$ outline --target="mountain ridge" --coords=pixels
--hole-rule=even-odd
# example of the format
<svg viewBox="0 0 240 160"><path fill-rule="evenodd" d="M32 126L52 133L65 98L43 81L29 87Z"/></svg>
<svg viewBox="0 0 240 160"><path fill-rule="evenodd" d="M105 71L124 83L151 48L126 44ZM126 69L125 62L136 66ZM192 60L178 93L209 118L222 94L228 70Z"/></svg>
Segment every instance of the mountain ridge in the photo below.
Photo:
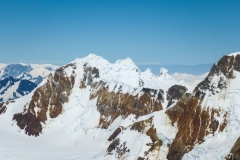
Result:
<svg viewBox="0 0 240 160"><path fill-rule="evenodd" d="M191 94L169 75L163 68L160 77L156 77L148 70L140 72L136 66L129 58L112 64L98 56L91 54L89 56L79 59L59 68L45 79L29 94L12 102L3 102L0 106L0 120L7 123L0 125L0 130L3 131L3 127L9 129L13 135L22 135L30 144L31 140L25 134L38 137L33 139L54 139L52 133L58 133L59 137L65 137L62 141L74 150L68 152L73 154L71 159L94 159L168 159L172 160L179 159L191 159L200 158L214 159L238 156L237 149L231 149L239 137L240 119L239 97L240 59L240 54L224 56L214 65L204 80L198 84ZM64 154L51 156L53 157L63 158ZM79 149L89 153L78 153ZM61 149L57 144L58 139L53 142ZM67 152L65 156L71 157ZM81 142L87 146L82 146Z"/></svg>

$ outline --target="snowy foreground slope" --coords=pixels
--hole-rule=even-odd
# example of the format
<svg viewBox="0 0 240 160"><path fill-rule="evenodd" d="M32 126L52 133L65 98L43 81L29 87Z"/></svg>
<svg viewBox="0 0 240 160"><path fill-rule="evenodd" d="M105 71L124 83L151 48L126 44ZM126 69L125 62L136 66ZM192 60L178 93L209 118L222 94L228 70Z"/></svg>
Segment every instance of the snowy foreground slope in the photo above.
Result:
<svg viewBox="0 0 240 160"><path fill-rule="evenodd" d="M159 77L154 76L150 71L140 72L137 66L128 58L112 64L102 58L92 54L82 59L77 59L69 64L58 69L42 81L40 85L29 94L14 101L0 103L0 159L28 159L33 160L50 159L141 159L213 159L236 158L238 147L235 143L240 135L240 112L239 108L240 74L240 52L222 57L219 62L214 65L207 76L192 92L188 92L187 86L183 86L168 75L166 70L162 69Z"/></svg>

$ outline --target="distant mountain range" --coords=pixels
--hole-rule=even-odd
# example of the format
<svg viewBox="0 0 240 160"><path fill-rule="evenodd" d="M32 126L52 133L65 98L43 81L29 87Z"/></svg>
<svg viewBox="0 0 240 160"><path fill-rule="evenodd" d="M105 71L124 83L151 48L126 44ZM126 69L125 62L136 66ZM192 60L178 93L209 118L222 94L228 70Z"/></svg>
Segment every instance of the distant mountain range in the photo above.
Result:
<svg viewBox="0 0 240 160"><path fill-rule="evenodd" d="M218 62L214 64L208 73L197 78L203 78L199 83L194 75L184 74L174 74L174 78L185 79L185 82L176 80L162 67L157 77L148 69L142 73L130 58L110 63L102 57L92 54L60 67L43 79L35 89L25 96L14 100L0 103L0 159L75 159L116 160L120 159L141 160L157 160L161 159L176 160L189 160L204 159L208 160L223 159L240 159L240 140L240 52L224 55ZM5 86L9 83L22 83L10 78L4 81ZM23 77L21 73L14 70L13 75ZM24 72L32 73L27 68L25 67ZM189 86L190 81L196 83ZM18 92L20 96L24 92Z"/></svg>
<svg viewBox="0 0 240 160"><path fill-rule="evenodd" d="M39 84L40 84L41 80L52 72L56 70L58 67L50 64L32 64L28 65L23 63L18 63L20 64L0 64L0 102L3 101L12 100L20 97L25 95L29 93ZM184 80L184 82L179 82L179 84L185 85L188 89L193 90L194 88L206 75L195 76L195 75L188 74L174 73L172 79L176 78L175 79L178 81ZM158 70L160 71L160 67ZM160 72L157 73L160 74Z"/></svg>
<svg viewBox="0 0 240 160"><path fill-rule="evenodd" d="M214 64L199 64L187 65L183 65L177 64L179 65L173 64L139 64L138 66L141 71L143 71L147 69L147 68L151 68L152 73L156 75L160 74L159 73L160 68L167 68L169 72L169 74L173 74L177 72L178 73L182 73L196 75L200 75L204 74L210 70L213 65Z"/></svg>
<svg viewBox="0 0 240 160"><path fill-rule="evenodd" d="M20 63L18 64L7 64L9 65L4 64L0 64L0 102L3 101L12 100L18 98L27 94L31 92L42 80L45 77L59 67L48 64L42 64L44 65L33 64L29 65Z"/></svg>

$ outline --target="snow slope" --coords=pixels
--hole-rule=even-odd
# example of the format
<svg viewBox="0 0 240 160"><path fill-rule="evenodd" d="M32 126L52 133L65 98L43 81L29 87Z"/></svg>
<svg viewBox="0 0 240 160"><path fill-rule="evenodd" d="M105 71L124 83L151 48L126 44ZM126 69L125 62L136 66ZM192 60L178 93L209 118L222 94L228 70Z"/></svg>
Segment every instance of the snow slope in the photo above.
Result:
<svg viewBox="0 0 240 160"><path fill-rule="evenodd" d="M143 72L142 73L130 58L125 59L116 61L114 64L109 63L109 62L101 57L97 56L93 54L89 54L88 56L82 59L77 59L71 63L75 63L81 66L85 63L87 62L91 67L95 67L99 69L100 75L101 80L106 81L109 83L120 83L133 87L142 87L154 89L164 89L164 90L168 89L171 85L178 83L174 79L167 74L167 70L165 70L164 74L160 75L160 77L156 77L151 71L150 68ZM143 85L139 84L140 79L141 80L143 81ZM168 84L167 86L165 85Z"/></svg>
<svg viewBox="0 0 240 160"><path fill-rule="evenodd" d="M233 69L234 78L228 78L222 73L213 75L209 79L214 92L207 90L205 94L204 99L202 102L202 106L206 107L210 107L220 109L220 117L224 117L223 116L224 111L227 111L228 115L227 120L227 125L225 131L205 138L205 142L197 146L191 151L182 158L186 160L205 159L224 159L231 149L236 141L240 136L240 72ZM235 58L240 55L240 51L229 55L227 57L234 56ZM225 85L223 89L218 89L219 82Z"/></svg>
<svg viewBox="0 0 240 160"><path fill-rule="evenodd" d="M192 100L190 108L185 109L183 104L189 104L185 95L179 102L169 108L165 106L168 101L166 95L168 88L179 83L172 76L168 75L166 69L162 69L159 77L154 76L149 69L141 73L138 68L130 58L123 60L119 60L112 64L101 57L91 54L81 59L77 59L69 64L58 69L46 78L29 94L18 99L14 102L4 103L0 105L0 111L2 106L7 106L6 112L0 115L0 159L20 160L27 159L31 160L42 159L67 159L71 160L78 159L103 159L107 160L122 159L166 159L175 141L181 134L181 125L195 123L192 119L182 123L178 121L183 117L180 117L174 122L171 116L166 112L171 110L175 113L174 109L181 112L180 116L184 114L183 112L191 113L191 111L196 102ZM230 151L236 140L240 135L240 111L239 107L240 101L240 67L238 68L238 58L239 54L234 54L222 58L212 69L206 78L194 89L192 94L188 93L189 97L195 99L201 111L206 111L205 117L209 117L209 124L204 132L208 132L202 141L196 141L191 149L184 153L182 159L223 159ZM26 135L28 125L21 130L18 126L21 121L13 120L13 115L20 113L23 115L32 115L34 120L38 119L38 115L44 110L46 110L47 119L38 123L43 127L38 137L30 136ZM57 111L56 105L63 106L61 111L55 118L51 117L51 113ZM47 96L50 101L47 106L41 106L43 103L41 97ZM162 105L162 109L152 110L156 102ZM131 113L127 113L120 107L122 103L126 104L124 109ZM218 126L213 132L210 124ZM220 125L226 123L226 125L220 132ZM137 113L138 109L144 112L143 114ZM55 103L54 99L60 99L60 102ZM110 98L113 99L112 103L107 103ZM217 110L214 112L206 112L213 109ZM179 114L173 114L175 119ZM103 127L103 121L108 123ZM144 103L143 108L139 102ZM119 114L116 118L112 118L117 114ZM132 106L127 102L131 102ZM118 103L115 103L116 98ZM160 95L164 96L159 98Z"/></svg>
<svg viewBox="0 0 240 160"><path fill-rule="evenodd" d="M107 155L106 150L111 143L106 139L120 126L127 127L129 124L137 121L136 117L131 114L126 118L120 116L110 125L108 129L103 129L99 128L99 122L100 114L97 108L97 98L89 100L90 95L93 91L90 85L85 88L79 88L81 80L84 78L84 66L87 61L87 66L96 67L99 71L99 77L92 80L95 82L105 81L109 92L118 92L116 86L122 87L121 93L141 96L143 88L147 88L159 90L160 89L166 90L177 82L172 77L168 75L166 70L163 69L161 77L156 77L148 70L141 73L131 59L120 60L112 64L101 57L91 54L86 57L81 59L77 59L69 64L75 64L75 68L70 66L63 68L67 77L74 75L75 79L74 85L69 96L69 101L63 104L63 110L60 116L53 119L48 116L47 121L42 123L43 130L39 137L34 138L27 135L17 126L16 121L12 121L12 115L23 111L23 106L27 107L34 93L38 88L42 87L49 81L46 77L37 88L29 94L8 105L5 113L0 116L0 142L1 140L0 150L1 154L0 159L86 159L112 159ZM171 139L175 132L171 132L174 128L172 129L167 121L167 118L163 111L159 111L157 114L159 118L154 119L154 124L163 126L159 129L160 136ZM138 146L134 152L139 152L142 156L149 147L143 147L139 144L144 144L152 141L148 136L144 136L135 131L130 131L128 127L129 134L146 137L139 142L135 142L128 144L132 149L132 146ZM129 140L128 135L123 134L122 139ZM36 113L41 109L36 106L34 109ZM138 120L144 120L150 116L139 118ZM156 123L159 119L163 119L161 124ZM137 157L138 153L131 157Z"/></svg>

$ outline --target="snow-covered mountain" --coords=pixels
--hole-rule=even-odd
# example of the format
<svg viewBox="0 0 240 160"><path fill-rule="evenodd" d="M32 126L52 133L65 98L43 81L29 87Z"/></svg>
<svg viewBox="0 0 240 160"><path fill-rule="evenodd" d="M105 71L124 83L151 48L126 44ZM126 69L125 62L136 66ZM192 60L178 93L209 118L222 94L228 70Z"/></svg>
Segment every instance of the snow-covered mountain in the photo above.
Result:
<svg viewBox="0 0 240 160"><path fill-rule="evenodd" d="M5 64L0 65L1 73L1 80L10 76L16 79L23 79L28 80L36 84L38 84L40 83L42 78L48 76L50 73L58 68L58 66L54 66L50 64L41 64L43 65L34 64L26 65L28 64L18 63L20 64L15 64L3 65Z"/></svg>
<svg viewBox="0 0 240 160"><path fill-rule="evenodd" d="M0 81L0 102L2 101L6 101L15 99L25 95L31 92L31 91L38 85L28 80L20 79L16 79L10 76L5 78L1 80Z"/></svg>
<svg viewBox="0 0 240 160"><path fill-rule="evenodd" d="M171 160L186 159L215 159L234 158L238 157L238 143L240 123L239 97L240 83L240 52L221 57L218 63L214 64L211 70L205 79L197 85L193 92L188 92L188 85L184 86L167 73L167 69L161 69L160 76L155 76L148 70L141 72L131 59L119 60L112 64L101 57L91 54L86 57L79 59L59 68L42 81L31 93L14 101L0 102L0 142L0 159L129 159L167 159Z"/></svg>
<svg viewBox="0 0 240 160"><path fill-rule="evenodd" d="M10 64L8 65L4 64L0 64L0 102L3 101L12 100L20 97L27 94L33 90L41 81L41 80L56 69L58 67L48 64L39 65L37 64L33 64L29 65L20 63L18 64Z"/></svg>

